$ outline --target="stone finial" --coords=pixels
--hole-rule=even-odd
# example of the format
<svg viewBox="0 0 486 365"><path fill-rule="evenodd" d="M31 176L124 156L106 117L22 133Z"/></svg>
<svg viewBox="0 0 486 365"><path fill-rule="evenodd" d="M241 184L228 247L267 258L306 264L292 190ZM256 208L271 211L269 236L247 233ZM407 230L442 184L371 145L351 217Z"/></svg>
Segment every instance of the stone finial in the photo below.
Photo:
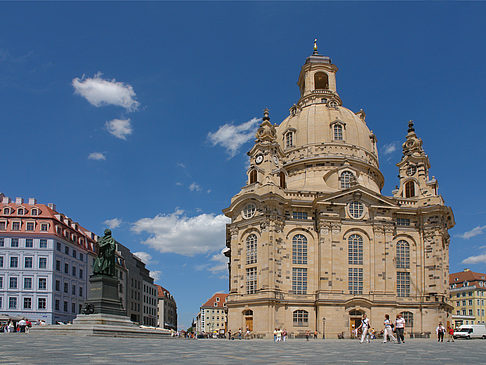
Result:
<svg viewBox="0 0 486 365"><path fill-rule="evenodd" d="M316 55L318 54L317 43L317 37L314 41L313 54Z"/></svg>
<svg viewBox="0 0 486 365"><path fill-rule="evenodd" d="M267 108L265 108L263 112L263 121L270 120L269 113L269 109Z"/></svg>
<svg viewBox="0 0 486 365"><path fill-rule="evenodd" d="M413 120L410 120L408 123L408 133L413 132L415 131L414 126Z"/></svg>
<svg viewBox="0 0 486 365"><path fill-rule="evenodd" d="M263 115L262 122L256 134L256 138L258 142L268 141L272 142L276 141L276 131L275 126L273 126L270 122L269 112L268 108L265 108Z"/></svg>

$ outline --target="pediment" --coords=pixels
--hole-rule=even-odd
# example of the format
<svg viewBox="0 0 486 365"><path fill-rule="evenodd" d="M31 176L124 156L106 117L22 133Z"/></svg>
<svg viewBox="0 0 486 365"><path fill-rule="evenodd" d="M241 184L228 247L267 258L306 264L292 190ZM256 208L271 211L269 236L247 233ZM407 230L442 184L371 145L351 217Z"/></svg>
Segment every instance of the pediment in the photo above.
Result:
<svg viewBox="0 0 486 365"><path fill-rule="evenodd" d="M372 191L368 189L361 186L355 186L355 187L334 193L330 195L319 197L314 200L314 205L323 204L345 204L352 200L356 200L357 199L365 202L372 206L380 208L399 208L398 204L394 200Z"/></svg>

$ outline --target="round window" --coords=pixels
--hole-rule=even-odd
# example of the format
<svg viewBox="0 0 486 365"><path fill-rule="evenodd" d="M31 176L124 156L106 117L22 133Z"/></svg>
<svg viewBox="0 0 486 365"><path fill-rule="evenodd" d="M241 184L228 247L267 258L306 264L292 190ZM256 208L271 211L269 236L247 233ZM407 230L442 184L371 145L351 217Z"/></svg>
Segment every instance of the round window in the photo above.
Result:
<svg viewBox="0 0 486 365"><path fill-rule="evenodd" d="M253 204L247 204L243 210L243 217L246 219L248 219L254 216L256 211L256 206Z"/></svg>
<svg viewBox="0 0 486 365"><path fill-rule="evenodd" d="M362 203L357 201L352 201L354 202L350 202L348 206L350 216L355 219L358 219L362 217L364 212L364 207Z"/></svg>

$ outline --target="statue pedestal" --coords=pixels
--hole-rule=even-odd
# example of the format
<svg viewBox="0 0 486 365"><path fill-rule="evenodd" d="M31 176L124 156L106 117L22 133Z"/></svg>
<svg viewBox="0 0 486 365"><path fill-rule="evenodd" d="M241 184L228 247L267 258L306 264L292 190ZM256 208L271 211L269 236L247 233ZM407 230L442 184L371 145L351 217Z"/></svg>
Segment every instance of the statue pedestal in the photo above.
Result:
<svg viewBox="0 0 486 365"><path fill-rule="evenodd" d="M118 292L118 279L114 277L102 275L92 275L89 280L90 282L90 288L88 294L87 304L91 304L94 308L94 314L109 314L122 316L126 316L126 312L123 308Z"/></svg>

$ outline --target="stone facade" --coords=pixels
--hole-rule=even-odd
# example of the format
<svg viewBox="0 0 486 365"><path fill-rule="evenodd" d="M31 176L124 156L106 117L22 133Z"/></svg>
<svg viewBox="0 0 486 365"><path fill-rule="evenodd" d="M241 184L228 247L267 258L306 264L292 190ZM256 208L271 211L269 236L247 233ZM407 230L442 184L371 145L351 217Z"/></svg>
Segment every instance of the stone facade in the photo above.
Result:
<svg viewBox="0 0 486 365"><path fill-rule="evenodd" d="M176 302L174 298L168 290L159 285L155 284L157 291L158 295L157 314L157 327L168 329L177 330L177 307Z"/></svg>
<svg viewBox="0 0 486 365"><path fill-rule="evenodd" d="M379 165L376 136L368 128L364 110L355 113L343 107L337 91L335 74L338 70L328 57L319 55L316 49L303 66L298 81L301 97L290 109L289 116L278 125L271 124L268 110L266 110L253 147L248 153L250 160L247 184L231 199L231 204L223 213L232 220L227 227L226 255L229 259L228 329L232 331L248 327L256 334L270 337L275 327L285 328L290 333L298 334L310 330L330 338L342 333L347 337L360 322L361 314L366 313L375 328L381 328L386 313L393 317L402 311L407 322L407 333L434 332L438 321L450 322L448 249L450 238L447 230L454 226L453 213L438 193L438 184L435 178L429 178L430 163L411 121L403 148L403 156L398 164L400 184L391 197L381 195L384 181Z"/></svg>

